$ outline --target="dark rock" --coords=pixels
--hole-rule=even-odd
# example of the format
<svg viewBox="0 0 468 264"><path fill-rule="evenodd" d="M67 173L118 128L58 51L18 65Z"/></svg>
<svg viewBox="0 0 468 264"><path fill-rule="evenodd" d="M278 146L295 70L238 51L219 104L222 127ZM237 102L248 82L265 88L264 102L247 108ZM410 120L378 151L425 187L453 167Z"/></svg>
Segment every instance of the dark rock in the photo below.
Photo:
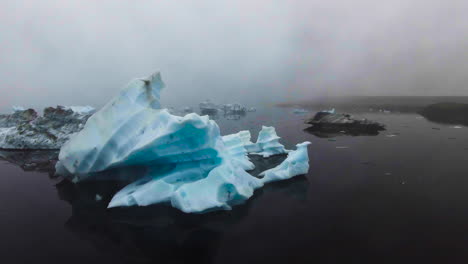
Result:
<svg viewBox="0 0 468 264"><path fill-rule="evenodd" d="M333 137L341 135L350 135L354 136L363 135L378 135L380 130L381 131L385 130L385 126L383 124L365 119L355 119L349 114L339 114L331 113L326 111L322 111L317 113L314 117L306 120L305 123L313 126L304 130L307 132L313 134L319 137Z"/></svg>
<svg viewBox="0 0 468 264"><path fill-rule="evenodd" d="M436 103L438 104L433 104L426 107L420 112L421 115L430 121L446 124L459 124L468 125L468 104L458 103Z"/></svg>

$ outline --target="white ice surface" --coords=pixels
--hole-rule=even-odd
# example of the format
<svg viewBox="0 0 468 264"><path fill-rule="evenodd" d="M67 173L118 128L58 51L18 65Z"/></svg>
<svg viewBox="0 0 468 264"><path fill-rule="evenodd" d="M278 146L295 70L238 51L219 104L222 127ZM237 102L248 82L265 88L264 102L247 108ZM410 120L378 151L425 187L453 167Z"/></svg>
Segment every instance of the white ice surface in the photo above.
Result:
<svg viewBox="0 0 468 264"><path fill-rule="evenodd" d="M311 142L304 142L296 145L297 150L290 152L285 160L281 164L274 168L265 171L259 174L263 176L262 181L264 183L268 183L274 181L290 179L291 178L298 175L302 175L307 173L309 169L309 160L307 147Z"/></svg>
<svg viewBox="0 0 468 264"><path fill-rule="evenodd" d="M109 207L130 206L144 206L157 203L167 202L184 212L191 213L222 209L230 209L233 205L243 202L252 196L255 189L262 187L267 178L261 179L252 176L245 171L255 167L246 154L254 151L266 157L271 155L287 153L273 127L263 127L256 144L250 141L250 132L244 131L222 137L217 124L206 116L202 116L192 113L183 117L171 115L168 111L160 108L160 90L165 86L158 72L147 78L134 80L104 107L89 118L83 130L72 137L60 150L58 167L78 176L79 180L92 178L95 173L110 169L123 168L130 166L145 166L146 170L143 177L127 186L117 193L110 202ZM303 167L294 168L293 173L304 171ZM274 178L273 173L267 173L265 177ZM302 162L308 156L302 154Z"/></svg>

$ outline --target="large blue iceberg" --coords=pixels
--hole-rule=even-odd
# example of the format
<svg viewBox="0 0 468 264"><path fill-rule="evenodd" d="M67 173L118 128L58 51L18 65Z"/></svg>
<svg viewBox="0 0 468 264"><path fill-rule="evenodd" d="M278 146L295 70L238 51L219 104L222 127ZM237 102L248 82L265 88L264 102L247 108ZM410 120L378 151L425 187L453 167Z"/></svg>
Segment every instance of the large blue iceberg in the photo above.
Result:
<svg viewBox="0 0 468 264"><path fill-rule="evenodd" d="M274 127L263 127L256 143L252 143L249 130L221 137L218 125L207 117L192 113L183 117L172 115L165 109L161 109L160 92L165 86L159 72L148 77L133 80L114 98L100 110L90 117L81 131L71 136L70 140L61 147L57 172L69 174L74 181L91 180L99 173L111 169L125 168L137 166L145 168L144 175L117 193L110 202L109 207L134 206L143 206L166 202L186 213L201 212L223 209L227 210L251 197L256 189L268 182L285 179L307 173L309 167L307 149L308 142L297 145L297 151L287 151L280 142ZM278 154L288 154L286 160L275 168L265 171L263 179L255 177L246 172L255 168L254 164L249 160L248 154L255 154L267 157Z"/></svg>

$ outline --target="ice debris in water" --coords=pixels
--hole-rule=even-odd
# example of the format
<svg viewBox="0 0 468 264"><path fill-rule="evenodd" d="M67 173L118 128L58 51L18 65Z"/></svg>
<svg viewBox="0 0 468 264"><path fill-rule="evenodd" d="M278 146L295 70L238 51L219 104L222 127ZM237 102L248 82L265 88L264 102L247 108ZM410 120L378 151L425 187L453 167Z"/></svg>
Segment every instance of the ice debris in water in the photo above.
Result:
<svg viewBox="0 0 468 264"><path fill-rule="evenodd" d="M15 112L22 111L26 110L24 107L20 106L12 106L13 114Z"/></svg>
<svg viewBox="0 0 468 264"><path fill-rule="evenodd" d="M309 169L309 162L307 150L307 146L311 143L309 142L305 142L303 143L297 144L297 150L290 152L285 160L281 164L274 168L265 171L259 174L263 176L262 181L264 183L272 182L273 181L289 179L295 175L299 175L306 174Z"/></svg>
<svg viewBox="0 0 468 264"><path fill-rule="evenodd" d="M144 176L119 191L112 199L108 207L129 206L143 206L167 201L174 207L188 213L203 212L220 209L230 209L233 205L243 202L252 196L255 189L262 187L265 182L290 178L297 175L307 173L308 166L307 143L298 144L298 150L290 152L285 161L277 167L264 173L265 177L261 179L254 177L247 172L255 167L247 155L256 152L266 157L277 154L284 154L289 152L280 143L274 127L263 127L255 144L250 141L251 136L249 130L222 137L218 125L207 117L192 113L183 117L171 115L168 111L160 108L160 92L164 85L158 72L147 78L133 80L112 100L88 120L82 131L74 135L61 149L57 166L58 171L71 173L70 177L75 180L92 179L97 174L105 170L135 166L145 167Z"/></svg>
<svg viewBox="0 0 468 264"><path fill-rule="evenodd" d="M262 130L260 132L256 143L257 151L255 154L261 155L265 158L272 156L272 155L285 154L289 152L279 141L280 137L277 136L275 128L273 127L262 126Z"/></svg>
<svg viewBox="0 0 468 264"><path fill-rule="evenodd" d="M90 106L67 106L63 108L66 110L70 109L71 110L75 113L80 114L86 114L93 113L95 110L95 108Z"/></svg>
<svg viewBox="0 0 468 264"><path fill-rule="evenodd" d="M293 113L296 114L305 114L309 112L308 110L300 108L295 108L297 109L293 109Z"/></svg>

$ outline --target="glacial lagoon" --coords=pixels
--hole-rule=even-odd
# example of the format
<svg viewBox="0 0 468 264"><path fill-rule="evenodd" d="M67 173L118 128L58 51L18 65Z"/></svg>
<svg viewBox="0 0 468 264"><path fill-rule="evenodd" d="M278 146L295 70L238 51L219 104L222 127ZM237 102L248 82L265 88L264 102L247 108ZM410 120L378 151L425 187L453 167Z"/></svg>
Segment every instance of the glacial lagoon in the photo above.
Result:
<svg viewBox="0 0 468 264"><path fill-rule="evenodd" d="M108 201L126 184L121 182L84 182L75 184L54 176L53 165L57 152L2 152L0 187L0 230L1 238L0 255L4 261L13 260L17 263L253 263L330 263L349 260L378 263L407 263L459 261L468 259L466 251L468 244L468 127L430 122L416 113L358 111L353 114L386 124L387 130L375 135L354 136L341 134L323 135L311 133L303 122L308 114L294 114L292 109L262 106L255 112L240 116L211 116L219 125L223 136L246 129L257 135L263 125L274 126L287 149L293 149L297 142L309 141L310 170L308 174L285 181L270 184L255 192L254 197L230 211L219 211L206 214L185 214L167 205L107 209ZM268 160L252 159L259 169L283 162L281 156L274 156Z"/></svg>

